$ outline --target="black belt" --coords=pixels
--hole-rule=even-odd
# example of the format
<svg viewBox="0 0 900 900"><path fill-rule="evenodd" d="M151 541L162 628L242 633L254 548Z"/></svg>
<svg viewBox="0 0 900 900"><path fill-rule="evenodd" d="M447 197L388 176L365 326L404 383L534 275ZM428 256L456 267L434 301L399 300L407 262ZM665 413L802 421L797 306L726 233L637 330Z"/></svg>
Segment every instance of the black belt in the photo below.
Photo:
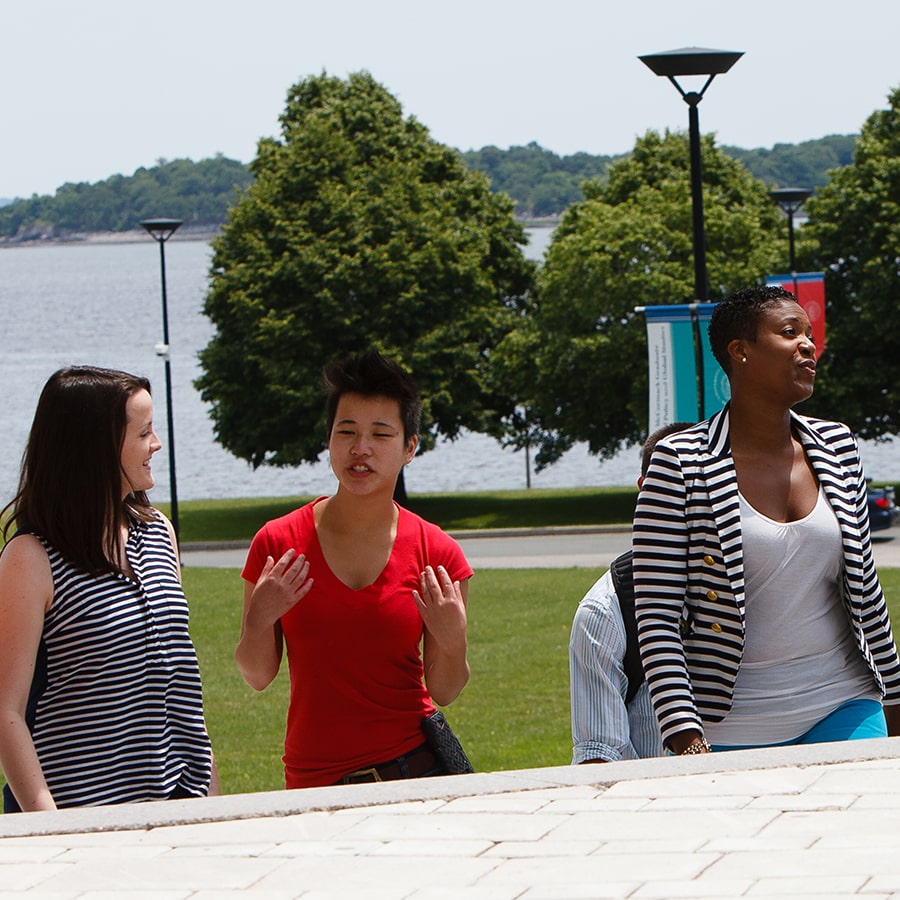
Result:
<svg viewBox="0 0 900 900"><path fill-rule="evenodd" d="M342 777L337 783L344 784L371 783L421 777L439 766L439 762L427 744L423 744L408 753L382 764L354 771Z"/></svg>

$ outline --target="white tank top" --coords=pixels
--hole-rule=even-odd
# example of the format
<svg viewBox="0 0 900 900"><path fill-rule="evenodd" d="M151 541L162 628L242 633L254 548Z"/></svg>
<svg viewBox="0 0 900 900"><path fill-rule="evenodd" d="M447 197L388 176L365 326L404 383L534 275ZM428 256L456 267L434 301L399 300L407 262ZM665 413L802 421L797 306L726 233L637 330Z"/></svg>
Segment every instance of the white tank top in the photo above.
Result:
<svg viewBox="0 0 900 900"><path fill-rule="evenodd" d="M783 524L760 514L740 495L740 504L745 583L745 647L735 686L732 709L722 722L704 725L706 737L713 745L734 746L780 743L798 738L844 702L862 698L880 699L880 692L857 645L841 595L843 555L838 522L820 487L816 505L806 517Z"/></svg>

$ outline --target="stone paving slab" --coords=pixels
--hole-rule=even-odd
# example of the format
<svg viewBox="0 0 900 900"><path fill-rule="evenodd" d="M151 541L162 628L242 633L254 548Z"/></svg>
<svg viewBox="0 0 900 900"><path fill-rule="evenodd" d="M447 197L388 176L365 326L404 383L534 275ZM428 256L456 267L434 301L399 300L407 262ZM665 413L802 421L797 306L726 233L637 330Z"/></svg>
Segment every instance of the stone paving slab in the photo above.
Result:
<svg viewBox="0 0 900 900"><path fill-rule="evenodd" d="M247 896L260 900L358 900L439 900L462 897L474 900L571 900L608 897L663 898L810 897L900 899L900 739L825 745L430 779L0 817L0 900L111 900L125 896L151 900L225 900Z"/></svg>

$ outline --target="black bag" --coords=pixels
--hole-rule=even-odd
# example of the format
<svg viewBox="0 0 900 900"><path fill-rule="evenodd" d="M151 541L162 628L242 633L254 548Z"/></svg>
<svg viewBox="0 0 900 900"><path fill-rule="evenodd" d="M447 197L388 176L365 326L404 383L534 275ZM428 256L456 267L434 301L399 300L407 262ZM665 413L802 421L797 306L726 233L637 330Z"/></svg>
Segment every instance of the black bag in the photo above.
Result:
<svg viewBox="0 0 900 900"><path fill-rule="evenodd" d="M621 611L626 633L626 650L623 662L628 683L626 703L630 703L644 680L645 676L639 650L637 634L632 566L632 551L628 550L615 559L609 567L614 587Z"/></svg>
<svg viewBox="0 0 900 900"><path fill-rule="evenodd" d="M442 763L448 774L465 774L475 772L461 744L441 711L437 709L433 714L425 718L422 723L422 728L428 743L438 760Z"/></svg>

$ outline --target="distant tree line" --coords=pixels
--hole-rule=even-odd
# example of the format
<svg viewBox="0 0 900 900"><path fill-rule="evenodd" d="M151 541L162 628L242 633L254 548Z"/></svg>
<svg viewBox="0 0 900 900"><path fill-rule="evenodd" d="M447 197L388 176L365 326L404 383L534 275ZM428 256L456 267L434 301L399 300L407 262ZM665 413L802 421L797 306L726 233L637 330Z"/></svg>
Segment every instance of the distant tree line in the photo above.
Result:
<svg viewBox="0 0 900 900"><path fill-rule="evenodd" d="M186 159L160 162L154 167L137 169L132 176L116 175L95 184L66 182L54 195L34 196L0 207L0 236L20 240L65 238L80 233L121 232L136 228L141 219L162 216L183 219L186 228L214 230L225 221L228 209L237 201L240 191L250 184L252 176L244 163L219 156L197 162Z"/></svg>
<svg viewBox="0 0 900 900"><path fill-rule="evenodd" d="M829 183L834 170L851 164L859 135L831 135L820 139L803 142L795 145L777 144L770 150L761 148L749 150L728 146L721 147L723 153L742 163L753 176L772 187L800 187L817 190Z"/></svg>
<svg viewBox="0 0 900 900"><path fill-rule="evenodd" d="M584 152L561 157L533 142L525 146L504 150L491 146L463 153L463 158L471 169L487 173L494 191L506 193L515 201L517 217L528 220L559 216L573 204L584 199L584 181L604 181L610 166L628 155L596 156ZM762 148L750 150L727 146L719 148L724 154L742 163L753 177L773 187L797 186L812 189L828 184L831 170L847 165L852 161L857 135L834 135L793 145L777 143L771 150Z"/></svg>
<svg viewBox="0 0 900 900"><path fill-rule="evenodd" d="M507 151L491 146L463 153L463 158L469 168L487 175L495 192L505 193L514 201L517 215L523 218L557 217L572 204L583 199L582 185L587 180L603 180L610 164L620 157L576 153L568 156L560 156L532 141L526 146L511 147Z"/></svg>
<svg viewBox="0 0 900 900"><path fill-rule="evenodd" d="M217 230L226 220L228 211L253 180L249 166L220 155L196 163L186 159L163 161L151 168L140 168L131 176L116 175L98 183L65 183L54 195L34 196L0 207L0 237L10 240L59 239L82 233L128 231L144 218L162 215L183 219L187 228ZM505 150L491 146L460 154L468 169L486 174L494 192L507 194L513 200L516 218L524 220L559 217L566 209L584 199L584 182L603 182L610 166L628 155L610 156L577 153L562 157L534 142ZM734 147L720 147L724 154L742 163L753 177L771 186L818 188L828 183L831 171L851 163L857 136L835 135L794 145L778 144L772 149L746 150Z"/></svg>

